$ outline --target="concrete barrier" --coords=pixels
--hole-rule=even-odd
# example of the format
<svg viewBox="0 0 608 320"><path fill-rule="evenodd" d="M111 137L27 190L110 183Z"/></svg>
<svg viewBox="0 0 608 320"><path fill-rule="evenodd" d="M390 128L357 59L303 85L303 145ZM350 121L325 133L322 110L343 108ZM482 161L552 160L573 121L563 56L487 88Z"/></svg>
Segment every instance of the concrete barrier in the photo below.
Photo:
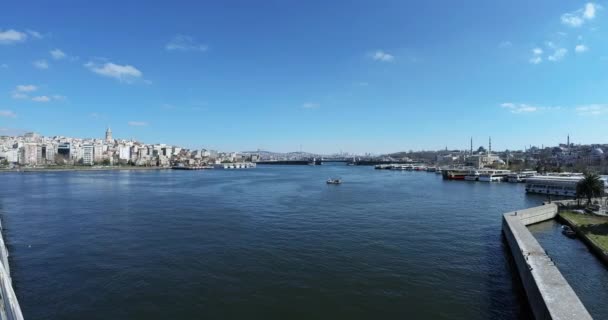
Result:
<svg viewBox="0 0 608 320"><path fill-rule="evenodd" d="M5 320L23 320L23 316L16 296L12 284L12 280L10 276L10 270L8 262L8 251L4 243L2 232L2 225L0 220L0 296L0 319Z"/></svg>
<svg viewBox="0 0 608 320"><path fill-rule="evenodd" d="M503 232L510 248L532 310L536 319L577 319L584 320L592 318L574 291L542 247L530 232L526 226L532 224L555 218L558 212L558 206L554 204L546 204L541 206L524 210L506 213L503 216Z"/></svg>

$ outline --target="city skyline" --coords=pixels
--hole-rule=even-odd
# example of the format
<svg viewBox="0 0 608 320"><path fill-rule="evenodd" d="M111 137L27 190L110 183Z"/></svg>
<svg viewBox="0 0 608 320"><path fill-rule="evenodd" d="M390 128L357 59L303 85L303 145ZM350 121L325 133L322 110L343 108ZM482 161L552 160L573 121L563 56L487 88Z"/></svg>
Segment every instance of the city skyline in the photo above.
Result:
<svg viewBox="0 0 608 320"><path fill-rule="evenodd" d="M150 6L113 2L120 11L117 15L110 4L82 4L50 3L39 1L36 9L15 3L4 4L7 15L0 26L0 135L13 135L32 130L46 136L96 137L110 125L116 137L195 148L241 151L262 149L275 152L306 151L316 153L385 153L412 150L467 149L471 135L476 147L487 144L487 137L492 135L493 149L500 150L564 143L569 132L574 144L606 143L606 136L598 128L605 123L608 106L604 70L608 65L608 45L601 42L607 26L604 2L515 1L507 3L467 2L465 10L454 11L455 4L436 5L387 1L380 4L360 2L278 2L225 4L184 2Z"/></svg>

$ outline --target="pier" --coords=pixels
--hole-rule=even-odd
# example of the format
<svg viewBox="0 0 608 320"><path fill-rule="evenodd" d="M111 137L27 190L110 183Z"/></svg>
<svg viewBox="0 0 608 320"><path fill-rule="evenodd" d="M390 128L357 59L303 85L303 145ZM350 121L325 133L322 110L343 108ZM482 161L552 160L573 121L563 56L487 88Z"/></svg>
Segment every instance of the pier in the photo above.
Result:
<svg viewBox="0 0 608 320"><path fill-rule="evenodd" d="M549 203L538 207L506 213L503 216L503 233L513 258L531 308L536 319L577 319L584 320L592 318L585 307L553 261L526 226L544 221L553 219L557 216L559 209L557 203Z"/></svg>
<svg viewBox="0 0 608 320"><path fill-rule="evenodd" d="M0 296L0 320L24 320L20 307L20 306L14 291L10 274L10 269L8 259L9 254L3 239L2 230L2 224L0 220Z"/></svg>

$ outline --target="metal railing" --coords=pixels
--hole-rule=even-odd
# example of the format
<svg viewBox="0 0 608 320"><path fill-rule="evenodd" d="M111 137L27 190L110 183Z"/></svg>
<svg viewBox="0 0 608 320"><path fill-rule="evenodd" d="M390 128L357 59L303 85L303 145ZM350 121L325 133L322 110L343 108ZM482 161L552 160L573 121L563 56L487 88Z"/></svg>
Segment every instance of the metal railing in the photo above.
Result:
<svg viewBox="0 0 608 320"><path fill-rule="evenodd" d="M23 315L12 285L12 280L10 276L10 269L8 261L8 251L5 245L2 234L2 225L0 220L0 319L5 320L24 320Z"/></svg>

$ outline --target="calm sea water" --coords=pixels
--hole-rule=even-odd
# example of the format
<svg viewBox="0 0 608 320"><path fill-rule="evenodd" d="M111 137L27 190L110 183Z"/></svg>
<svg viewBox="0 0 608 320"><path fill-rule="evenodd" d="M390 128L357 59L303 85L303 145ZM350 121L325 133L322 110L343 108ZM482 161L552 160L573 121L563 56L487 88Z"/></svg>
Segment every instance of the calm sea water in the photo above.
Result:
<svg viewBox="0 0 608 320"><path fill-rule="evenodd" d="M76 172L1 174L0 210L11 255L11 272L25 317L31 319L377 319L398 318L419 319L526 319L532 317L501 236L501 213L536 205L544 198L526 195L522 185L446 181L432 173L380 171L369 167L325 166L261 166L252 170ZM340 176L345 182L341 185L325 185L326 178ZM604 268L599 264L592 267L606 277Z"/></svg>

